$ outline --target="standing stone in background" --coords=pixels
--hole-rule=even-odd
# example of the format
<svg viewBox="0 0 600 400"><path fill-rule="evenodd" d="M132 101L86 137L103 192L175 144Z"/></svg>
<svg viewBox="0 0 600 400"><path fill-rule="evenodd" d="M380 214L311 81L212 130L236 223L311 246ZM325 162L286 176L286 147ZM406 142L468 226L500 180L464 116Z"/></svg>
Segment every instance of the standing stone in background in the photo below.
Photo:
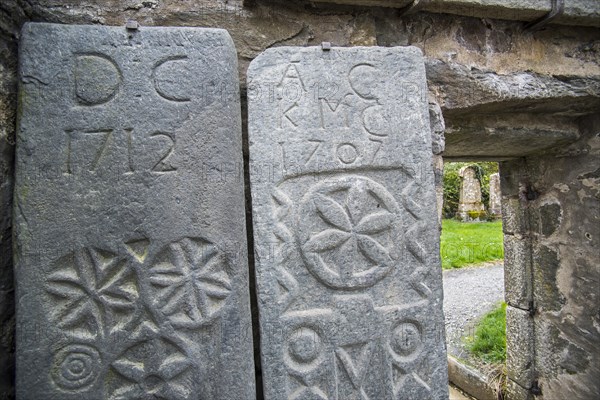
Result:
<svg viewBox="0 0 600 400"><path fill-rule="evenodd" d="M17 290L17 396L21 400L56 399L251 399L255 398L245 232L240 109L235 48L227 32L219 29L169 28L139 28L26 24L20 46L20 114L18 130L15 199L15 267Z"/></svg>
<svg viewBox="0 0 600 400"><path fill-rule="evenodd" d="M489 203L488 212L493 218L501 218L501 199L500 180L499 173L495 173L490 175L489 199Z"/></svg>
<svg viewBox="0 0 600 400"><path fill-rule="evenodd" d="M459 175L461 179L461 183L457 216L462 221L478 221L486 215L485 211L485 207L482 202L481 187L480 183L477 177L475 168L471 166L464 166L459 171Z"/></svg>
<svg viewBox="0 0 600 400"><path fill-rule="evenodd" d="M440 259L430 130L423 59L418 48L333 48L327 52L319 47L280 47L265 51L251 63L248 74L250 163L264 390L266 399L439 399L448 397Z"/></svg>

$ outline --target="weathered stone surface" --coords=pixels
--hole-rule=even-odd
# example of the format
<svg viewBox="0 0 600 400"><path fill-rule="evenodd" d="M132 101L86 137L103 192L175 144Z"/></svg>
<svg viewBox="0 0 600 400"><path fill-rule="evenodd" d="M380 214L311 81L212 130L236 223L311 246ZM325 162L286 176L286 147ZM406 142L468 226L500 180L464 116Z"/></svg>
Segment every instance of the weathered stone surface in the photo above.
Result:
<svg viewBox="0 0 600 400"><path fill-rule="evenodd" d="M598 398L600 394L600 365L594 357L598 352L600 337L598 330L598 285L585 283L598 281L598 251L600 232L599 196L600 192L600 177L597 160L600 155L600 114L581 119L581 137L577 142L558 153L527 157L523 162L501 163L501 171L503 188L512 188L511 195L521 186L525 216L533 222L529 234L532 240L533 281L535 312L533 317L535 337L533 341L535 360L533 371L543 398L553 400Z"/></svg>
<svg viewBox="0 0 600 400"><path fill-rule="evenodd" d="M448 365L449 381L470 395L479 400L497 400L499 394L493 389L493 385L486 376L484 376L478 371L462 363L457 359L449 355L448 358ZM454 400L451 396L450 400Z"/></svg>
<svg viewBox="0 0 600 400"><path fill-rule="evenodd" d="M476 175L476 170L471 166L464 166L459 171L459 175L461 179L461 186L459 196L459 201L457 213L457 216L460 220L465 221L480 220L481 217L485 216L485 207L482 202L481 187L479 180Z"/></svg>
<svg viewBox="0 0 600 400"><path fill-rule="evenodd" d="M499 163L500 184L502 195L502 226L504 234L517 235L523 236L528 234L529 225L528 218L528 201L526 197L526 165L522 159L518 159Z"/></svg>
<svg viewBox="0 0 600 400"><path fill-rule="evenodd" d="M434 178L435 182L436 198L438 214L438 221L441 227L444 195L443 194L444 189L443 184L443 177L444 161L442 156L445 146L445 136L444 138L445 124L441 110L436 101L430 98L429 101L429 111L431 135L432 139L433 162Z"/></svg>
<svg viewBox="0 0 600 400"><path fill-rule="evenodd" d="M443 180L444 161L442 156L433 154L433 167L435 180L436 202L437 209L438 223L441 229L443 214L444 192Z"/></svg>
<svg viewBox="0 0 600 400"><path fill-rule="evenodd" d="M323 40L341 46L374 41L381 46L413 45L421 48L429 64L441 66L428 70L428 84L444 111L448 143L443 157L470 161L476 158L506 160L508 174L516 168L516 157L526 157L528 166L520 171L523 183L530 179L543 190L554 192L562 205L561 225L547 240L561 243L560 255L563 266L558 283L568 298L564 311L551 322L556 326L567 326L559 333L566 338L565 343L575 343L595 355L597 316L597 253L600 224L598 217L598 130L597 125L587 139L573 143L573 131L555 119L556 113L576 118L583 113L597 112L600 107L598 86L600 47L600 29L552 24L537 32L523 30L523 22L508 20L499 14L492 20L483 1L467 11L482 18L436 13L454 12L457 2L448 3L433 12L425 11L402 16L390 9L335 6L314 8L311 2L253 0L247 1L181 0L115 1L78 0L58 3L54 0L1 0L0 8L0 254L4 257L0 271L0 398L11 399L13 336L14 327L11 242L14 118L16 111L17 47L21 25L27 20L48 21L66 24L96 24L123 25L127 19L136 19L141 25L194 26L227 28L238 49L239 75L244 82L248 62L267 47L293 45L302 46L320 44ZM598 362L576 373L560 371L560 364L549 358L546 366L537 371L546 398L598 398ZM571 354L570 346L540 339L535 345L543 355ZM565 18L569 8L586 9L588 4L598 7L600 2L593 0L565 1ZM513 216L518 217L539 205L523 198L510 200L523 204ZM525 219L510 217L516 231L524 226ZM544 151L549 146L559 146L553 155ZM517 18L526 16L519 10L512 15ZM580 332L592 332L593 341ZM511 230L504 216L503 228ZM545 0L545 8L549 10L550 0ZM524 113L520 121L512 117ZM506 6L520 2L501 2ZM490 122L490 117L498 118L499 122Z"/></svg>
<svg viewBox="0 0 600 400"><path fill-rule="evenodd" d="M512 235L516 234L523 235L527 229L527 222L525 214L525 209L521 203L521 199L507 196L502 196L502 223L503 233Z"/></svg>
<svg viewBox="0 0 600 400"><path fill-rule="evenodd" d="M529 238L520 235L504 234L504 247L505 251L504 260L505 284L505 300L509 305L523 309L529 309L533 300L531 254L531 244Z"/></svg>
<svg viewBox="0 0 600 400"><path fill-rule="evenodd" d="M560 226L562 218L562 208L557 199L552 196L545 196L545 198L539 200L539 207L531 211L530 223L531 231L544 237L550 236L557 231Z"/></svg>
<svg viewBox="0 0 600 400"><path fill-rule="evenodd" d="M12 255L12 204L14 175L14 146L17 90L16 89L17 41L11 38L6 38L0 34L0 398L10 400L14 392L14 373L15 365L14 354L15 344L14 339L15 311L14 285ZM10 5L3 2L0 6L0 15L3 8L7 8L10 16L19 14ZM6 17L0 17L0 32L4 27Z"/></svg>
<svg viewBox="0 0 600 400"><path fill-rule="evenodd" d="M574 116L588 114L597 110L600 104L600 79L597 75L586 79L575 77L557 77L525 72L514 73L503 75L458 64L439 60L428 60L426 64L429 89L435 93L446 118L459 115L466 116L476 113L484 114L503 113L557 113Z"/></svg>
<svg viewBox="0 0 600 400"><path fill-rule="evenodd" d="M517 114L504 115L498 114L490 116L475 118L470 117L454 119L446 129L446 149L444 153L445 158L455 160L503 160L549 151L555 147L560 148L577 140L580 135L578 125L575 121L559 117L545 117L537 115Z"/></svg>
<svg viewBox="0 0 600 400"><path fill-rule="evenodd" d="M490 176L489 189L489 200L488 213L492 216L496 218L501 217L502 210L501 205L501 199L500 180L499 173L495 173Z"/></svg>
<svg viewBox="0 0 600 400"><path fill-rule="evenodd" d="M532 249L532 268L535 281L534 288L534 300L537 306L546 311L558 311L565 305L566 301L564 293L562 293L558 284L558 275L561 264L560 256L557 250L551 245L539 244Z"/></svg>
<svg viewBox="0 0 600 400"><path fill-rule="evenodd" d="M422 10L430 12L447 13L485 18L492 18L525 21L534 21L550 13L552 3L546 0L520 0L516 1L496 0L426 0L416 4L415 10ZM600 5L594 0L577 0L568 2L564 5L563 10L556 18L552 19L552 23L572 25L600 26ZM381 7L406 8L414 2L411 0L313 0L318 3L330 3L342 5L351 5Z"/></svg>
<svg viewBox="0 0 600 400"><path fill-rule="evenodd" d="M531 387L533 377L534 365L533 343L534 339L533 320L527 311L516 308L509 305L506 309L507 350L507 357L506 361L508 378L516 382L521 386L527 388Z"/></svg>
<svg viewBox="0 0 600 400"><path fill-rule="evenodd" d="M29 24L24 27L21 44L20 93L20 118L17 139L15 203L17 310L17 396L21 399L91 399L174 398L251 399L255 397L248 288L243 185L241 177L241 126L235 49L225 30L184 28L143 28L136 30L112 27Z"/></svg>
<svg viewBox="0 0 600 400"><path fill-rule="evenodd" d="M288 47L267 50L253 61L248 72L250 166L264 390L266 399L323 398L415 399L420 398L447 398L447 371L442 308L442 292L430 129L422 53L417 48L333 48L327 52L318 47Z"/></svg>
<svg viewBox="0 0 600 400"><path fill-rule="evenodd" d="M505 396L506 400L531 400L533 397L529 390L522 387L512 380L508 379L506 383Z"/></svg>

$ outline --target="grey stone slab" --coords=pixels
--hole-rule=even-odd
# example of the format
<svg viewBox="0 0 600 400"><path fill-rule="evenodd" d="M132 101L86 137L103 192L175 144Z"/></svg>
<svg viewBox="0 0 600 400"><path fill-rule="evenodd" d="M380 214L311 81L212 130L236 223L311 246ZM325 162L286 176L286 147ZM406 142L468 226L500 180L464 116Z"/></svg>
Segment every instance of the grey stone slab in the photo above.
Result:
<svg viewBox="0 0 600 400"><path fill-rule="evenodd" d="M506 332L507 352L506 365L508 378L516 382L521 386L527 388L531 387L533 377L534 353L534 325L533 320L527 311L516 308L509 305L506 309Z"/></svg>
<svg viewBox="0 0 600 400"><path fill-rule="evenodd" d="M527 310L531 307L531 303L533 299L533 290L532 286L533 282L531 259L531 247L530 238L518 235L505 234L503 239L505 252L504 258L505 284L505 298L507 303L511 306Z"/></svg>
<svg viewBox="0 0 600 400"><path fill-rule="evenodd" d="M235 49L227 31L216 29L170 28L139 28L26 24L22 31L15 199L17 311L17 393L19 399L246 399L255 397L248 280L241 150L241 123Z"/></svg>
<svg viewBox="0 0 600 400"><path fill-rule="evenodd" d="M264 391L266 399L448 399L447 367L442 306L442 288L431 141L424 66L421 52L415 48L357 47L353 48L282 47L265 51L253 61L248 72L250 167Z"/></svg>
<svg viewBox="0 0 600 400"><path fill-rule="evenodd" d="M504 234L515 235L525 235L528 230L528 223L526 215L526 197L521 198L512 196L504 196L503 194L501 201L502 226Z"/></svg>

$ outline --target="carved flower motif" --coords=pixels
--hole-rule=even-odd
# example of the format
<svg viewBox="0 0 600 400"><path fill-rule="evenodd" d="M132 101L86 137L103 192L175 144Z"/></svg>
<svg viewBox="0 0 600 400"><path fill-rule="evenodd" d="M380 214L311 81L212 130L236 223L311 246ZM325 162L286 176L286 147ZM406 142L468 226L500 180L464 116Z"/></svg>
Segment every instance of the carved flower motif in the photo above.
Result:
<svg viewBox="0 0 600 400"><path fill-rule="evenodd" d="M376 263L385 262L389 257L388 251L376 240L369 236L391 229L393 215L389 212L384 210L378 211L365 209L359 198L363 195L359 190L353 187L349 192L346 204L343 206L330 198L320 194L316 195L314 199L315 205L321 218L332 227L312 236L305 245L305 250L315 252L330 250L348 243L350 248L357 248L366 257Z"/></svg>
<svg viewBox="0 0 600 400"><path fill-rule="evenodd" d="M58 326L68 332L73 332L85 336L94 336L107 327L115 329L124 326L131 318L126 317L117 321L112 311L121 315L127 315L135 308L135 304L138 297L138 290L133 272L128 266L127 261L110 252L91 248L86 248L74 252L58 260L57 267L47 278L46 291L52 296L59 300L59 306L53 306L50 312Z"/></svg>
<svg viewBox="0 0 600 400"><path fill-rule="evenodd" d="M155 305L169 320L175 327L198 327L214 317L224 304L231 291L230 272L226 258L215 245L202 239L185 238L177 242L172 243L165 247L157 256L149 272L150 282L156 291Z"/></svg>
<svg viewBox="0 0 600 400"><path fill-rule="evenodd" d="M157 399L170 400L184 400L190 398L194 383L192 379L192 363L180 348L169 340L162 338L155 338L137 344L130 348L119 358L110 365L124 383L111 393L110 400L125 400L130 399L153 400Z"/></svg>
<svg viewBox="0 0 600 400"><path fill-rule="evenodd" d="M398 236L397 222L399 211L396 201L383 186L368 178L351 176L338 179L330 179L315 186L305 197L299 213L301 215L299 231L303 253L309 270L324 283L332 287L348 289L371 286L385 276L393 266L393 256L390 251L395 247Z"/></svg>

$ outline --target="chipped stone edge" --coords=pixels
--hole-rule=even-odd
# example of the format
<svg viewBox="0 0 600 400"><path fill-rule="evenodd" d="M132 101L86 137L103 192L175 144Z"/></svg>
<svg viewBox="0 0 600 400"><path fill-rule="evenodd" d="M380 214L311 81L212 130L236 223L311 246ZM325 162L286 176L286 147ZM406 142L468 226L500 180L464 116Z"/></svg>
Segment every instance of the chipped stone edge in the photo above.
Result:
<svg viewBox="0 0 600 400"><path fill-rule="evenodd" d="M480 400L497 400L498 396L497 392L483 375L462 363L457 359L449 355L448 356L448 367L449 381L454 385L466 393Z"/></svg>

